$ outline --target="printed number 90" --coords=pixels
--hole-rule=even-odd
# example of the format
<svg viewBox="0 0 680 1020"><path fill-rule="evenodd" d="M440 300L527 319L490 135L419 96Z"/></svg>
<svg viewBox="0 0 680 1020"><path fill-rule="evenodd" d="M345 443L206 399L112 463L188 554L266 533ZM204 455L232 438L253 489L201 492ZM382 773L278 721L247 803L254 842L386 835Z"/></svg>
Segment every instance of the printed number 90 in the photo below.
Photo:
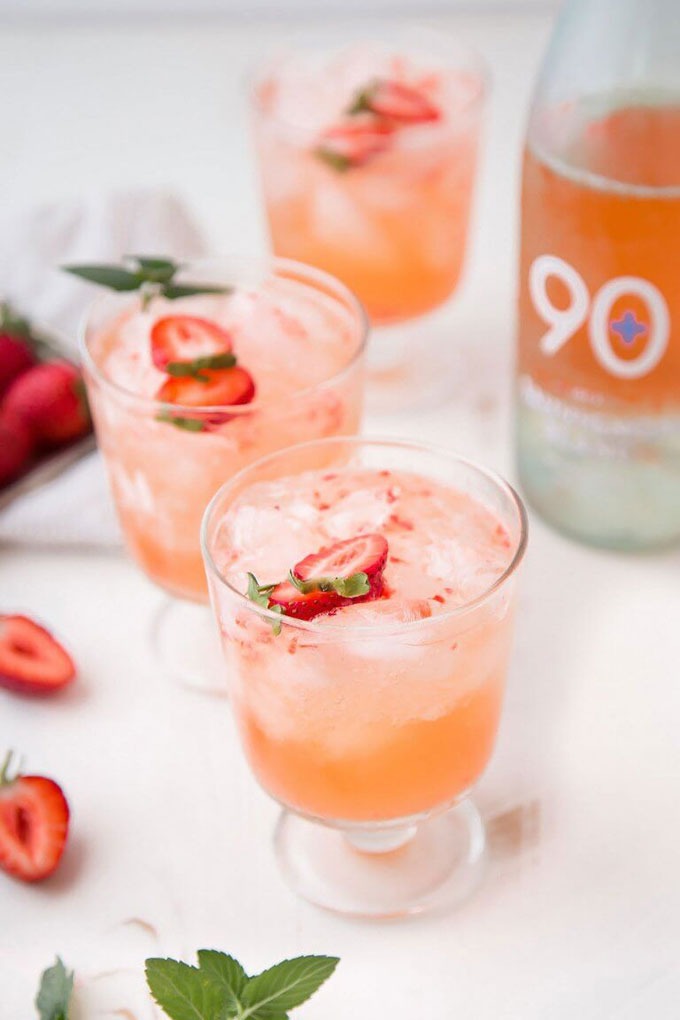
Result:
<svg viewBox="0 0 680 1020"><path fill-rule="evenodd" d="M553 356L588 322L590 344L595 358L604 369L619 378L636 379L648 374L657 366L667 349L670 332L670 317L667 304L661 292L650 282L640 277L624 276L610 280L599 289L591 303L587 285L579 273L567 262L555 256L543 254L532 263L529 274L529 290L535 309L549 327L540 342L540 349L547 356ZM635 358L622 359L613 348L610 337L610 317L614 303L624 295L636 296L644 301L649 311L650 321L646 346ZM547 292L547 281L551 276L561 280L570 294L570 305L562 310L551 303Z"/></svg>

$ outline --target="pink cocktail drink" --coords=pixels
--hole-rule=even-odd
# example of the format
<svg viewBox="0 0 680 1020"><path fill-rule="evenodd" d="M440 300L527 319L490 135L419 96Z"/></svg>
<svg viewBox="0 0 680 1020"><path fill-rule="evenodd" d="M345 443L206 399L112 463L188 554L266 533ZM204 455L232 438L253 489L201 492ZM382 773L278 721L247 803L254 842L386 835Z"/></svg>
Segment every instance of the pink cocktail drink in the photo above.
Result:
<svg viewBox="0 0 680 1020"><path fill-rule="evenodd" d="M513 625L514 575L525 541L523 512L515 494L500 481L455 457L413 445L343 440L302 446L261 461L219 492L205 519L205 544L212 601L219 622L231 688L232 705L251 766L264 789L293 812L347 832L363 849L376 832L399 832L462 801L484 769L492 751L499 720ZM355 596L347 595L347 573L368 578ZM326 579L319 591L305 589L318 569ZM343 575L337 591L323 589L336 569ZM330 456L326 468L314 464L323 449Z"/></svg>
<svg viewBox="0 0 680 1020"><path fill-rule="evenodd" d="M366 327L360 306L345 288L323 273L281 259L264 264L223 260L192 263L187 270L193 279L231 287L227 294L203 294L171 300L157 296L147 303L128 295L103 298L93 309L87 325L84 345L86 378L96 426L122 528L131 553L150 578L176 596L203 601L207 595L199 542L200 520L207 503L224 481L263 454L307 438L351 434L358 429L362 403L362 353ZM182 366L209 350L222 351L237 364L228 370L196 369L191 377ZM179 359L181 376L170 376L162 360Z"/></svg>
<svg viewBox="0 0 680 1020"><path fill-rule="evenodd" d="M302 48L272 64L258 80L254 92L256 134L265 200L274 252L320 266L335 275L358 293L375 325L394 323L422 315L444 302L456 288L463 264L473 190L485 81L475 57L457 54L453 45L440 56L433 51L364 42L329 51Z"/></svg>

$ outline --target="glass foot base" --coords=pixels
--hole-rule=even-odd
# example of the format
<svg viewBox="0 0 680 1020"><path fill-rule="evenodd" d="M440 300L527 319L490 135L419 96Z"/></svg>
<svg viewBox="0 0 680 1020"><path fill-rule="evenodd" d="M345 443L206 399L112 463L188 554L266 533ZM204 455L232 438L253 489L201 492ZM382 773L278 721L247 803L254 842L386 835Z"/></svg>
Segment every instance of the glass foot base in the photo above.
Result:
<svg viewBox="0 0 680 1020"><path fill-rule="evenodd" d="M227 696L227 689L214 620L208 606L167 597L154 613L150 634L152 649L163 672L171 681L198 692Z"/></svg>
<svg viewBox="0 0 680 1020"><path fill-rule="evenodd" d="M484 824L474 804L468 799L441 815L411 822L407 819L395 825L368 825L337 829L313 822L287 811L282 814L275 832L276 855L285 880L294 891L313 904L343 914L363 917L384 918L414 914L436 907L453 907L475 891L483 875L486 843Z"/></svg>

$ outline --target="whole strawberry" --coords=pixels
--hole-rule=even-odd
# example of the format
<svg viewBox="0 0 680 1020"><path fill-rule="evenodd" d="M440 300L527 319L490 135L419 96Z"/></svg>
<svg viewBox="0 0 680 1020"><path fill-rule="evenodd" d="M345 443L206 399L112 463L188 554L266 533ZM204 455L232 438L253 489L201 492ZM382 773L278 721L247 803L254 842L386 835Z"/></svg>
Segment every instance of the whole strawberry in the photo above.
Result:
<svg viewBox="0 0 680 1020"><path fill-rule="evenodd" d="M5 331L0 326L0 398L12 382L35 364L35 356L23 337L17 336Z"/></svg>
<svg viewBox="0 0 680 1020"><path fill-rule="evenodd" d="M31 432L22 419L15 414L4 409L0 409L0 488L14 480L21 475L28 466L32 458L34 447L33 438Z"/></svg>
<svg viewBox="0 0 680 1020"><path fill-rule="evenodd" d="M12 384L5 397L4 409L20 418L28 428L37 444L48 447L60 446L90 432L90 417L80 371L73 365L65 361L55 360L35 365Z"/></svg>

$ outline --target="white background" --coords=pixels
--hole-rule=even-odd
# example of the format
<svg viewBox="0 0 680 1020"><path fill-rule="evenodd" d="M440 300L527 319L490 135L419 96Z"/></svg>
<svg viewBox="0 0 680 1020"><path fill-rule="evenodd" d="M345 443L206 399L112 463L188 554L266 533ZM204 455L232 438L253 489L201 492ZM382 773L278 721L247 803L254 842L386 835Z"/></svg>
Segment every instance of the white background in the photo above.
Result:
<svg viewBox="0 0 680 1020"><path fill-rule="evenodd" d="M0 693L0 743L23 751L31 767L61 780L73 806L72 838L61 870L45 885L31 889L0 876L0 1019L27 1020L38 972L59 952L79 973L77 1020L152 1015L140 975L145 955L189 956L201 945L226 949L254 970L296 952L336 952L344 961L330 984L298 1015L321 1020L677 1020L680 997L680 846L678 733L680 729L680 555L629 558L591 551L561 539L532 517L530 549L524 572L517 641L498 749L478 793L492 835L492 857L485 887L460 912L399 923L364 924L332 918L296 900L278 878L269 841L276 810L259 791L244 764L226 703L189 695L168 685L150 656L146 629L160 596L125 557L0 549L1 605L34 612L67 638L80 665L80 682L64 698L32 703ZM235 25L195 20L169 23L45 26L15 25L0 32L4 153L0 162L0 202L14 208L43 199L125 184L170 184L192 204L216 248L259 252L265 244L241 82L247 63L277 38L277 28L255 22ZM510 393L513 350L518 165L528 95L551 20L544 14L493 14L442 18L443 27L480 47L492 68L494 88L467 283L441 319L459 358L455 392L446 407L367 425L370 429L441 442L512 475Z"/></svg>

